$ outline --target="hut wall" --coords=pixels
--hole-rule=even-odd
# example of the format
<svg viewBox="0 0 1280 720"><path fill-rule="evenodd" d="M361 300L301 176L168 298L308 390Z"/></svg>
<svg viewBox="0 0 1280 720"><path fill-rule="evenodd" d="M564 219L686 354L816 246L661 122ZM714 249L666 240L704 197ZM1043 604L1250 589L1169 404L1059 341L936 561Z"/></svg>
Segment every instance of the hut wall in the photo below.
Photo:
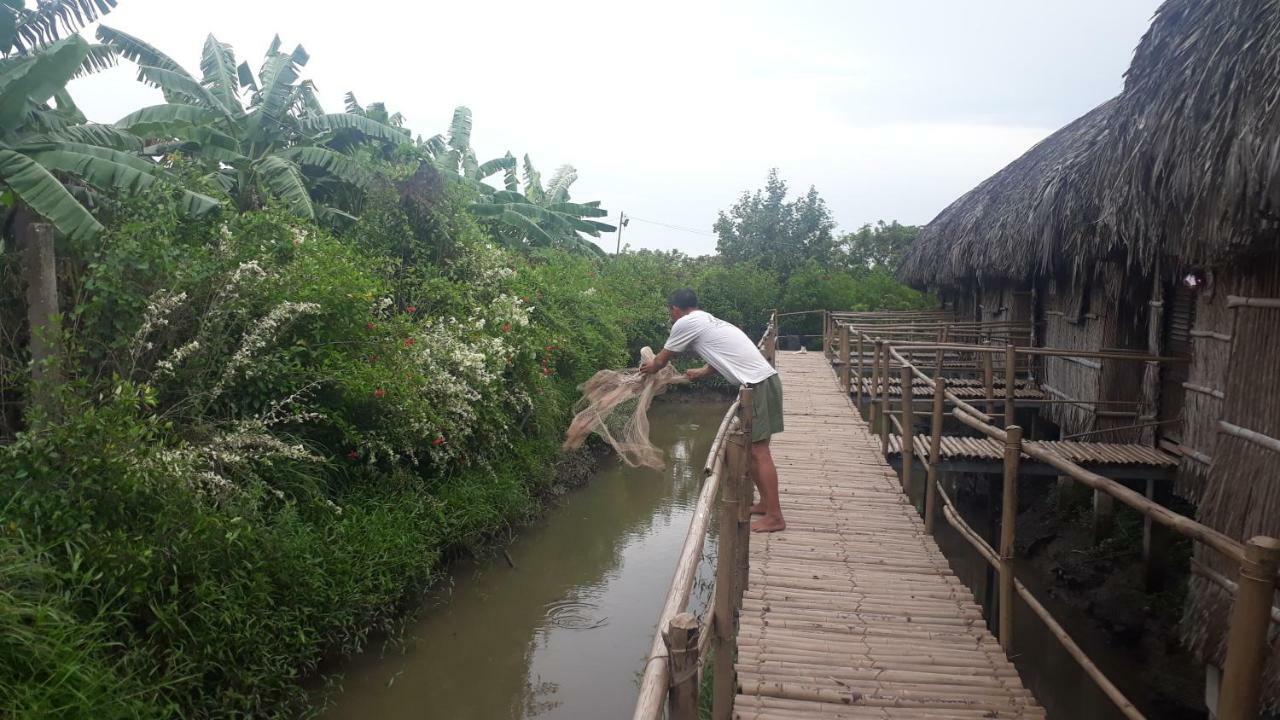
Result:
<svg viewBox="0 0 1280 720"><path fill-rule="evenodd" d="M1198 509L1200 521L1242 542L1256 535L1280 536L1280 477L1274 469L1280 461L1280 452L1255 440L1244 439L1227 431L1228 425L1244 428L1268 438L1280 438L1280 308L1227 307L1226 294L1256 298L1280 299L1280 252L1270 256L1237 265L1235 269L1211 278L1212 294L1204 296L1199 307L1209 311L1197 316L1197 327L1203 327L1212 321L1226 327L1231 339L1228 349L1205 350L1206 366L1193 368L1193 377L1209 380L1208 373L1217 371L1225 399L1219 401L1221 412L1190 418L1216 436L1211 447L1213 462L1207 473ZM1184 633L1203 658L1221 665L1224 638L1231 602L1217 587L1195 578L1184 624ZM1267 695L1273 708L1280 703L1280 638L1272 637L1267 670ZM1215 554L1198 547L1199 560L1231 577L1236 571ZM1201 345L1227 346L1223 340L1197 339L1197 362L1201 359Z"/></svg>
<svg viewBox="0 0 1280 720"><path fill-rule="evenodd" d="M1216 452L1217 424L1223 413L1223 400L1213 393L1225 393L1229 360L1232 354L1234 310L1227 308L1227 298L1244 280L1236 271L1224 271L1208 275L1209 282L1196 297L1194 324L1191 331L1192 361L1186 372L1186 388L1183 396L1181 433L1179 442L1182 449L1177 491L1189 499L1198 500Z"/></svg>
<svg viewBox="0 0 1280 720"><path fill-rule="evenodd" d="M1044 302L1045 309L1044 346L1052 348L1067 348L1083 350L1097 350L1103 343L1103 323L1088 309L1102 304L1102 297L1091 297L1099 292L1092 287L1074 288L1069 284L1049 282ZM1090 360L1056 357L1044 357L1042 385L1049 398L1091 401L1098 397L1100 381L1098 364ZM1063 435L1093 430L1094 415L1086 406L1063 404L1046 404L1043 413L1044 418L1058 425Z"/></svg>

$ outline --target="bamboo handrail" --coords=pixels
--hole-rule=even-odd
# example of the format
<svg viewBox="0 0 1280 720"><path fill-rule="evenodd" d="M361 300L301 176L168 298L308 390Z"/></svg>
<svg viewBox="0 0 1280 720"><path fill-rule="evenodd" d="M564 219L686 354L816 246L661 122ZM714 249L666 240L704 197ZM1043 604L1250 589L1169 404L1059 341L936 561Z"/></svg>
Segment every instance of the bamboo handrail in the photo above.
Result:
<svg viewBox="0 0 1280 720"><path fill-rule="evenodd" d="M1011 649L1011 598L1015 590L1126 718L1143 718L1134 705L1116 688L1015 576L1012 569L1013 535L1018 460L1023 454L1057 469L1062 474L1122 502L1149 519L1220 553L1239 567L1239 583L1193 561L1193 569L1234 596L1227 640L1227 656L1219 699L1222 719L1244 720L1257 712L1261 690L1262 665L1266 655L1266 623L1280 620L1280 610L1272 604L1280 555L1280 540L1259 536L1244 544L1212 528L1170 510L1115 481L1089 471L1047 449L1021 440L1021 429L1012 424L1018 369L1032 370L1030 358L1020 369L1017 355L1077 358L1154 363L1188 362L1187 358L1109 351L1094 352L1066 349L948 343L947 329L940 331L941 340L899 341L884 323L856 329L859 340L870 337L866 331L876 332L877 350L873 357L872 393L882 381L885 386L880 413L885 431L892 421L904 438L902 427L913 415L911 387L918 377L935 392L930 460L935 453L942 425L941 402L953 402L952 416L964 424L1005 444L1004 502L999 554L964 521L935 475L927 486L941 503L943 517L1000 575L1000 642L1007 649ZM982 373L986 403L993 404L994 353L1003 353L1004 411L999 414L1008 430L992 425L995 412L982 413L948 391L943 373L948 369L946 359L958 360L965 353L972 353L976 361L963 364L962 370ZM901 373L902 423L888 412L888 380L895 361ZM1280 451L1280 441L1219 423L1219 430ZM936 352L936 380L913 363L916 352ZM926 494L925 529L931 533L934 505ZM1101 401L1093 404L1141 405L1141 401ZM1090 402L1071 399L1073 404L1089 406ZM923 335L912 325L908 334ZM904 472L908 466L904 441Z"/></svg>

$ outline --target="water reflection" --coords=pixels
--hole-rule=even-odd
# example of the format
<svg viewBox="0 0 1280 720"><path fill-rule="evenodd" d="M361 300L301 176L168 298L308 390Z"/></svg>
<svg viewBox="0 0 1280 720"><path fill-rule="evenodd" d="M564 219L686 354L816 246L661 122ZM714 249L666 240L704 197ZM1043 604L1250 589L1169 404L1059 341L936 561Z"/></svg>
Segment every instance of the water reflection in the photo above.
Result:
<svg viewBox="0 0 1280 720"><path fill-rule="evenodd" d="M705 456L726 406L722 403L658 403L651 412L652 440L667 451L667 471L634 470L609 462L586 487L570 493L536 525L525 530L509 549L515 569L500 558L462 565L455 571L452 584L432 594L420 622L409 631L406 644L385 654L371 653L355 658L344 671L343 689L326 718L589 719L628 716L636 694L636 679L645 661L656 622L698 493Z"/></svg>

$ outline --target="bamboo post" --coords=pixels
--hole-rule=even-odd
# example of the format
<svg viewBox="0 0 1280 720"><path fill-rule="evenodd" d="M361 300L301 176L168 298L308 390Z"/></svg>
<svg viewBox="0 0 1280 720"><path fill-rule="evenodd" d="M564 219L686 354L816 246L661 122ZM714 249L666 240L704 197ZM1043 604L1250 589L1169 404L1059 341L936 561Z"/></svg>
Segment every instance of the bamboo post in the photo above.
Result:
<svg viewBox="0 0 1280 720"><path fill-rule="evenodd" d="M824 309L823 314L823 353L829 360L832 354L831 349L832 333L830 312Z"/></svg>
<svg viewBox="0 0 1280 720"><path fill-rule="evenodd" d="M1245 556L1240 566L1237 591L1229 623L1225 661L1219 695L1218 720L1252 720L1258 717L1262 685L1262 673L1266 657L1267 640L1277 567L1280 562L1280 539L1259 536L1249 540L1245 547Z"/></svg>
<svg viewBox="0 0 1280 720"><path fill-rule="evenodd" d="M901 477L903 490L910 502L911 498L913 462L914 458L913 393L912 381L913 377L911 368L904 366L900 372L900 377L902 392L902 404L901 416L902 434L900 438L902 465L902 473Z"/></svg>
<svg viewBox="0 0 1280 720"><path fill-rule="evenodd" d="M670 683L668 694L668 720L698 720L698 651L699 625L696 617L686 611L672 617L662 637L667 647Z"/></svg>
<svg viewBox="0 0 1280 720"><path fill-rule="evenodd" d="M994 411L994 374L992 357L991 353L985 352L980 353L983 375L985 402L985 406L984 410L987 415L992 415Z"/></svg>
<svg viewBox="0 0 1280 720"><path fill-rule="evenodd" d="M873 347L873 364L870 388L870 396L869 401L871 426L874 430L879 415L878 402L879 385L881 372L881 358L882 340L875 340Z"/></svg>
<svg viewBox="0 0 1280 720"><path fill-rule="evenodd" d="M1016 380L1016 374L1015 370L1017 354L1014 344L1007 344L1005 349L1004 388L1005 397L1003 427L1007 428L1016 422L1016 396L1015 392Z"/></svg>
<svg viewBox="0 0 1280 720"><path fill-rule="evenodd" d="M889 378L890 362L890 346L882 340L879 342L882 348L881 353L882 357L881 390L880 431L882 450L882 454L887 455L888 451L888 441L890 425L889 417L891 412L889 388L890 384Z"/></svg>
<svg viewBox="0 0 1280 720"><path fill-rule="evenodd" d="M849 332L849 328L847 325L841 327L839 335L839 359L841 364L840 375L842 392L847 395L851 389L851 378Z"/></svg>
<svg viewBox="0 0 1280 720"><path fill-rule="evenodd" d="M737 582L734 587L734 608L740 610L749 575L750 507L753 497L754 459L751 452L754 421L753 388L743 388L740 392L740 412L742 433L744 448L740 472L730 477L730 482L739 482L737 525Z"/></svg>
<svg viewBox="0 0 1280 720"><path fill-rule="evenodd" d="M862 332L857 332L857 349L856 374L857 386L855 391L856 393L856 402L855 406L860 412L863 393L863 354L864 346Z"/></svg>
<svg viewBox="0 0 1280 720"><path fill-rule="evenodd" d="M935 378L935 382L932 411L929 462L927 472L925 502L925 529L928 534L933 535L936 512L937 498L938 467L941 460L941 439L944 420L946 383L940 372Z"/></svg>
<svg viewBox="0 0 1280 720"><path fill-rule="evenodd" d="M733 678L735 601L739 558L738 553L738 520L741 484L738 480L746 466L749 449L749 437L741 426L730 440L728 474L722 483L719 513L719 539L716 564L716 586L714 615L716 638L716 651L713 671L714 683L713 708L712 716L714 720L730 720L735 683ZM739 394L741 408L749 408L750 390L744 387Z"/></svg>
<svg viewBox="0 0 1280 720"><path fill-rule="evenodd" d="M1007 654L1012 652L1013 621L1014 571L1013 564L1017 501L1017 480L1022 444L1022 430L1018 425L1008 426L1004 451L1004 464L1000 542L999 595L998 605L999 619L999 642Z"/></svg>

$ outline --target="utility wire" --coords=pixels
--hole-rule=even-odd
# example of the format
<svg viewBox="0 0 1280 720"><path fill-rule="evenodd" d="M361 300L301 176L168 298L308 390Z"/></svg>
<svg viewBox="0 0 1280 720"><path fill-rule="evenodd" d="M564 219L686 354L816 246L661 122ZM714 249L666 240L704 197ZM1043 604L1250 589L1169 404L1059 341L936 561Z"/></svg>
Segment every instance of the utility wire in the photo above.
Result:
<svg viewBox="0 0 1280 720"><path fill-rule="evenodd" d="M708 232L671 224L664 223L656 221L648 220L632 216L627 216L627 219L659 226L705 236L716 237L715 233Z"/></svg>

